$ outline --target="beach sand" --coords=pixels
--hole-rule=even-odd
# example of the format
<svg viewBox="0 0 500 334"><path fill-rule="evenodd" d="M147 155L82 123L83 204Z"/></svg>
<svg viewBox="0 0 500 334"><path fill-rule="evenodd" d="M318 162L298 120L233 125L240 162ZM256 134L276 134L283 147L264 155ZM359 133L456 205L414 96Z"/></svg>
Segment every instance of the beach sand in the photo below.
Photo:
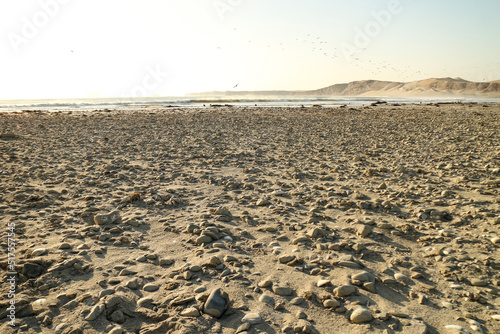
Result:
<svg viewBox="0 0 500 334"><path fill-rule="evenodd" d="M462 327L471 333L500 333L500 230L500 104L384 105L354 108L259 108L229 107L198 109L158 109L152 110L0 114L0 218L2 225L0 260L2 271L0 333L144 333L458 333ZM8 233L15 233L14 268L8 268ZM9 297L8 271L15 271L15 297ZM7 308L15 300L15 327L10 327Z"/></svg>

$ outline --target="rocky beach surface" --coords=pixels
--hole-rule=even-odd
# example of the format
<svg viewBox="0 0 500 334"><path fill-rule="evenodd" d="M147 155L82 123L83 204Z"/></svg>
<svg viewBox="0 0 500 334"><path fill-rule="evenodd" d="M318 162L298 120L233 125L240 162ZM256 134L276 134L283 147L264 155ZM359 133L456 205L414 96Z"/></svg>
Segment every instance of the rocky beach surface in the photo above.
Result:
<svg viewBox="0 0 500 334"><path fill-rule="evenodd" d="M65 334L264 333L500 333L500 104L437 104L400 105L376 104L367 107L259 108L225 106L212 108L157 108L129 111L119 110L0 113L0 219L2 226L0 245L1 291L0 332ZM15 301L15 327L11 326L8 307ZM15 272L15 298L9 298L11 273ZM9 233L15 233L15 248L9 245ZM16 263L8 266L13 255Z"/></svg>

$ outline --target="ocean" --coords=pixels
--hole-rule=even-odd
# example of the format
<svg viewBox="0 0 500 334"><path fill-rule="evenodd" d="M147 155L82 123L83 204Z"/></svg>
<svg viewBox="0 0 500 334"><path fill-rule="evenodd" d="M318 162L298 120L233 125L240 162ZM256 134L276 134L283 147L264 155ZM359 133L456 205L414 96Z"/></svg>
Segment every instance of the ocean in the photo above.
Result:
<svg viewBox="0 0 500 334"><path fill-rule="evenodd" d="M208 107L212 105L223 105L257 107L294 107L319 105L324 107L333 106L361 106L368 105L377 101L385 101L389 103L408 104L449 102L478 103L500 103L500 98L418 98L394 98L372 97L324 97L298 96L250 97L246 96L241 98L213 97L208 98L200 97L148 97L126 98L93 98L59 99L5 100L0 100L0 112L45 111L71 111L115 110L149 109L168 108L195 108Z"/></svg>

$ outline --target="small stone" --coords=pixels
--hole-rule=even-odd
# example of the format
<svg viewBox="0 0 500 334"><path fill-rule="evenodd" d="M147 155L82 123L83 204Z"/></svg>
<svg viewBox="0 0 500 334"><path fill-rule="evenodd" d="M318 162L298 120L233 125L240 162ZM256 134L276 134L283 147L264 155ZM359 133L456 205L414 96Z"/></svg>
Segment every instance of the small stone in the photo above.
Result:
<svg viewBox="0 0 500 334"><path fill-rule="evenodd" d="M362 236L365 237L366 237L373 232L373 228L372 226L364 225L358 225L357 229L357 233Z"/></svg>
<svg viewBox="0 0 500 334"><path fill-rule="evenodd" d="M34 250L33 250L31 254L34 257L44 255L47 251L47 249L43 248L38 248Z"/></svg>
<svg viewBox="0 0 500 334"><path fill-rule="evenodd" d="M203 312L210 315L215 318L220 318L223 314L228 306L229 300L229 296L224 292L220 289L214 289L210 294L205 303L203 308Z"/></svg>
<svg viewBox="0 0 500 334"><path fill-rule="evenodd" d="M256 203L257 206L265 206L270 204L271 203L267 200L262 198L260 199L258 199Z"/></svg>
<svg viewBox="0 0 500 334"><path fill-rule="evenodd" d="M201 315L198 309L194 307L190 307L180 312L181 316L190 317L198 317Z"/></svg>
<svg viewBox="0 0 500 334"><path fill-rule="evenodd" d="M65 242L63 243L61 243L58 248L59 249L63 250L66 249L71 249L72 247L69 243Z"/></svg>
<svg viewBox="0 0 500 334"><path fill-rule="evenodd" d="M321 280L317 282L317 286L320 287L328 286L332 284L330 280Z"/></svg>
<svg viewBox="0 0 500 334"><path fill-rule="evenodd" d="M271 286L272 285L272 281L270 280L265 280L260 282L259 281L258 286L261 288L266 288Z"/></svg>
<svg viewBox="0 0 500 334"><path fill-rule="evenodd" d="M244 323L237 328L236 332L237 334L240 333L246 333L247 330L250 329L251 324L247 322L245 323Z"/></svg>
<svg viewBox="0 0 500 334"><path fill-rule="evenodd" d="M334 299L327 299L323 302L323 306L326 308L335 308L340 306L341 304L340 302Z"/></svg>
<svg viewBox="0 0 500 334"><path fill-rule="evenodd" d="M358 273L352 276L351 278L353 282L365 283L366 282L375 282L375 277L370 273L365 271L365 272Z"/></svg>
<svg viewBox="0 0 500 334"><path fill-rule="evenodd" d="M403 284L407 282L410 279L407 276L401 273L396 273L394 276L394 277L396 280L398 282Z"/></svg>
<svg viewBox="0 0 500 334"><path fill-rule="evenodd" d="M101 315L104 310L105 307L104 304L98 304L93 307L90 312L85 318L85 320L92 321L94 320Z"/></svg>
<svg viewBox="0 0 500 334"><path fill-rule="evenodd" d="M34 278L39 276L41 275L43 271L43 267L39 265L30 263L25 263L23 266L22 273L26 276L30 278Z"/></svg>
<svg viewBox="0 0 500 334"><path fill-rule="evenodd" d="M116 323L120 323L121 324L125 322L126 320L125 316L121 310L118 310L114 312L109 316L110 320Z"/></svg>
<svg viewBox="0 0 500 334"><path fill-rule="evenodd" d="M243 317L241 321L242 323L257 324L261 323L262 319L259 313L248 313Z"/></svg>
<svg viewBox="0 0 500 334"><path fill-rule="evenodd" d="M94 218L94 223L98 225L105 225L114 223L119 220L120 216L119 212L118 211L114 211L108 214L98 215L97 214Z"/></svg>
<svg viewBox="0 0 500 334"><path fill-rule="evenodd" d="M276 302L275 301L274 297L264 294L259 297L259 301L266 304L271 305L272 305Z"/></svg>
<svg viewBox="0 0 500 334"><path fill-rule="evenodd" d="M281 296L287 296L292 295L293 291L293 289L289 287L283 286L273 286L273 288L272 288L274 293Z"/></svg>
<svg viewBox="0 0 500 334"><path fill-rule="evenodd" d="M341 286L334 289L334 292L337 297L343 297L348 296L356 292L356 287L352 285L343 285L345 286Z"/></svg>
<svg viewBox="0 0 500 334"><path fill-rule="evenodd" d="M303 303L305 301L304 298L300 297L297 297L293 298L290 302L290 304L295 305L299 305Z"/></svg>
<svg viewBox="0 0 500 334"><path fill-rule="evenodd" d="M133 270L125 268L120 271L119 276L122 276L133 275L137 274L137 272Z"/></svg>
<svg viewBox="0 0 500 334"><path fill-rule="evenodd" d="M160 266L168 266L173 264L174 262L173 260L169 259L161 259L159 263Z"/></svg>
<svg viewBox="0 0 500 334"><path fill-rule="evenodd" d="M141 307L152 308L153 300L151 297L146 297L139 299L137 302L138 307Z"/></svg>
<svg viewBox="0 0 500 334"><path fill-rule="evenodd" d="M373 318L372 314L366 309L362 308L357 308L359 309L354 310L351 315L350 318L351 321L358 324L368 322L372 320Z"/></svg>
<svg viewBox="0 0 500 334"><path fill-rule="evenodd" d="M123 328L119 327L115 327L109 331L108 334L123 334L124 332Z"/></svg>
<svg viewBox="0 0 500 334"><path fill-rule="evenodd" d="M160 287L156 284L152 283L149 283L147 284L143 287L144 291L151 292L157 291L159 288Z"/></svg>
<svg viewBox="0 0 500 334"><path fill-rule="evenodd" d="M472 278L470 281L471 285L474 286L487 286L489 281L481 279L477 278Z"/></svg>
<svg viewBox="0 0 500 334"><path fill-rule="evenodd" d="M491 316L492 318L493 319L499 321L500 321L500 314L496 314Z"/></svg>
<svg viewBox="0 0 500 334"><path fill-rule="evenodd" d="M126 284L126 285L129 289L134 290L138 289L139 286L137 280L135 279L133 279L129 281Z"/></svg>
<svg viewBox="0 0 500 334"><path fill-rule="evenodd" d="M283 255L278 258L280 263L285 264L290 262L294 260L295 258L295 256L291 255Z"/></svg>
<svg viewBox="0 0 500 334"><path fill-rule="evenodd" d="M198 237L195 242L198 244L209 243L213 241L213 240L210 236L206 235L202 235Z"/></svg>

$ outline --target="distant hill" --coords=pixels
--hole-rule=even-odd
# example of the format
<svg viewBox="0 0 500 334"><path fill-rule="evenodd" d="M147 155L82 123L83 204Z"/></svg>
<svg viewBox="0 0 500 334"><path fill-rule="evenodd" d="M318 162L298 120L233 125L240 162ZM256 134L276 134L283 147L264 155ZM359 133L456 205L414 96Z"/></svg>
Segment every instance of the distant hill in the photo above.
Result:
<svg viewBox="0 0 500 334"><path fill-rule="evenodd" d="M240 91L212 92L189 94L191 96L269 96L287 95L296 96L359 96L382 97L483 97L500 98L500 80L485 82L473 82L458 78L433 78L424 80L409 82L400 82L369 80L338 84L315 90L301 91Z"/></svg>

